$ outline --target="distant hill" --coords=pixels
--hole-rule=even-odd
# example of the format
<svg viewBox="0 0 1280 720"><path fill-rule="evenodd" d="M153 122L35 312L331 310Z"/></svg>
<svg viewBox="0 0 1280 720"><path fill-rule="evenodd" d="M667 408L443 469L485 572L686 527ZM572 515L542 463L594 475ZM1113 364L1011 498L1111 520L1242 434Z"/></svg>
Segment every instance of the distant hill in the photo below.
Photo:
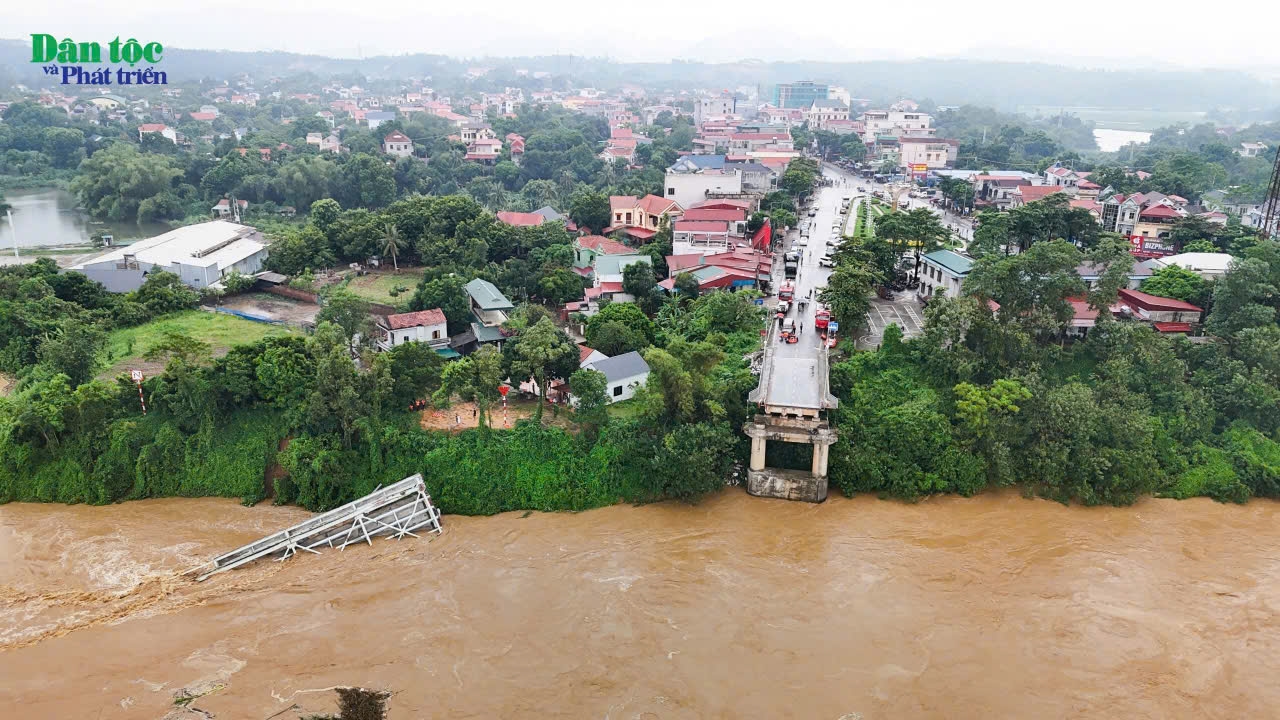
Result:
<svg viewBox="0 0 1280 720"><path fill-rule="evenodd" d="M1280 87L1274 79L1265 80L1244 72L1219 70L1088 70L1046 64L973 60L872 61L840 63L747 61L721 64L675 61L668 63L623 63L571 56L500 58L464 61L427 54L351 59L340 59L280 52L244 52L168 49L161 67L170 74L170 82L190 83L205 78L223 80L244 72L256 78L313 73L322 79L337 75L392 80L431 76L433 85L447 89L463 87L465 70L478 64L493 69L489 75L472 83L479 90L517 81L516 69L553 72L561 81L607 89L625 84L674 89L759 86L766 95L773 84L806 78L846 87L856 96L878 100L906 97L944 104L979 104L1009 111L1024 105L1092 106L1173 110L1206 110L1214 108L1268 108L1280 103ZM5 88L17 82L39 87L44 79L29 62L29 46L21 40L0 40L0 82ZM530 78L520 76L519 84L529 86Z"/></svg>

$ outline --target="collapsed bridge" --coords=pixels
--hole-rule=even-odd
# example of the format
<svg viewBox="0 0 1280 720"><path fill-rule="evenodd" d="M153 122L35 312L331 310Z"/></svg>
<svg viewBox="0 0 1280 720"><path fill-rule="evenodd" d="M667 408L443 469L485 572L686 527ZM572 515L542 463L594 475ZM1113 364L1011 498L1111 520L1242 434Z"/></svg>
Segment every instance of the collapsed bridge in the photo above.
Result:
<svg viewBox="0 0 1280 720"><path fill-rule="evenodd" d="M302 551L319 554L317 549L324 547L343 549L352 543L366 542L371 544L374 536L384 535L399 539L406 536L419 537L414 531L442 533L439 510L432 505L421 474L416 474L345 505L313 517L293 526L221 555L184 573L202 581L213 575L268 557L284 560Z"/></svg>

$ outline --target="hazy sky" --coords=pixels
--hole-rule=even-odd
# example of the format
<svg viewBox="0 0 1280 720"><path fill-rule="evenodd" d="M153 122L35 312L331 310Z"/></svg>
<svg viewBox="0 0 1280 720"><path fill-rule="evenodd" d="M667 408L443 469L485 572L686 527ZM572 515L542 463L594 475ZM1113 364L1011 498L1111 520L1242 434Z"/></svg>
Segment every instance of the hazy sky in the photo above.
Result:
<svg viewBox="0 0 1280 720"><path fill-rule="evenodd" d="M1208 67L1280 67L1280 46L1274 40L1280 5L1270 0L1223 0L1211 4L1174 0L1153 5L1037 2L996 3L919 0L906 4L831 2L640 0L636 2L489 0L466 2L433 0L261 0L247 4L194 0L165 3L112 0L56 0L44 2L6 2L3 36L29 40L30 33L46 33L82 41L132 37L176 47L243 50L273 49L344 57L423 52L469 57L568 53L627 61L707 60L846 60L963 57L1087 64Z"/></svg>

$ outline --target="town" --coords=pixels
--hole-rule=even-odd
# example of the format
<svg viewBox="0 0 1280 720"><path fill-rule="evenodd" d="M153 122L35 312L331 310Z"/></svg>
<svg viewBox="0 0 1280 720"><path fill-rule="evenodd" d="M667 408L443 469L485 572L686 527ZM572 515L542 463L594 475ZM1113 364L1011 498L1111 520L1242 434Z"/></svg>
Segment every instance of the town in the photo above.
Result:
<svg viewBox="0 0 1280 720"><path fill-rule="evenodd" d="M16 558L0 571L0 674L19 679L0 696L41 715L244 717L524 716L540 712L660 717L925 717L1025 715L1033 700L1011 682L970 699L971 675L946 676L953 697L927 696L919 677L974 667L1043 682L1053 667L1125 676L1118 689L1045 712L1177 717L1227 685L1261 683L1212 631L1229 622L1254 643L1268 558L1242 536L1269 532L1280 479L1280 104L1270 85L1208 81L1197 72L938 59L861 62L627 62L566 53L524 57L214 51L132 41L140 69L96 67L100 46L35 35L0 46L0 541ZM143 617L155 639L73 679L39 673L44 652L91 656L138 633ZM1136 679L1118 666L1157 664L1152 647L1179 658L1209 655L1201 683L1178 661ZM1275 693L1235 703L1238 716L1262 714ZM1159 687L1168 697L1130 702L1134 686ZM837 676L864 705L828 691ZM338 691L340 715L318 700Z"/></svg>

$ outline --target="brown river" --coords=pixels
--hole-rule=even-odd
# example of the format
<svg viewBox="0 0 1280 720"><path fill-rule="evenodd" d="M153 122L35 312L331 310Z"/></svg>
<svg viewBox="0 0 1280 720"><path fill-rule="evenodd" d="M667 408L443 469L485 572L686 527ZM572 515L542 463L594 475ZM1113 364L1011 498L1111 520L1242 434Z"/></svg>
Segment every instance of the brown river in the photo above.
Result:
<svg viewBox="0 0 1280 720"><path fill-rule="evenodd" d="M0 507L0 719L205 718L263 720L334 711L333 686L356 685L390 689L392 720L415 718L864 718L1265 718L1280 712L1280 504L1145 500L1130 508L1071 508L1009 493L908 504L836 497L821 505L762 500L731 490L698 505L619 506L577 514L509 514L488 518L447 517L442 537L392 541L250 566L195 585L178 574L200 561L307 516L297 508L244 508L233 501L174 499L101 507L14 504ZM199 696L184 711L172 701L179 691Z"/></svg>

